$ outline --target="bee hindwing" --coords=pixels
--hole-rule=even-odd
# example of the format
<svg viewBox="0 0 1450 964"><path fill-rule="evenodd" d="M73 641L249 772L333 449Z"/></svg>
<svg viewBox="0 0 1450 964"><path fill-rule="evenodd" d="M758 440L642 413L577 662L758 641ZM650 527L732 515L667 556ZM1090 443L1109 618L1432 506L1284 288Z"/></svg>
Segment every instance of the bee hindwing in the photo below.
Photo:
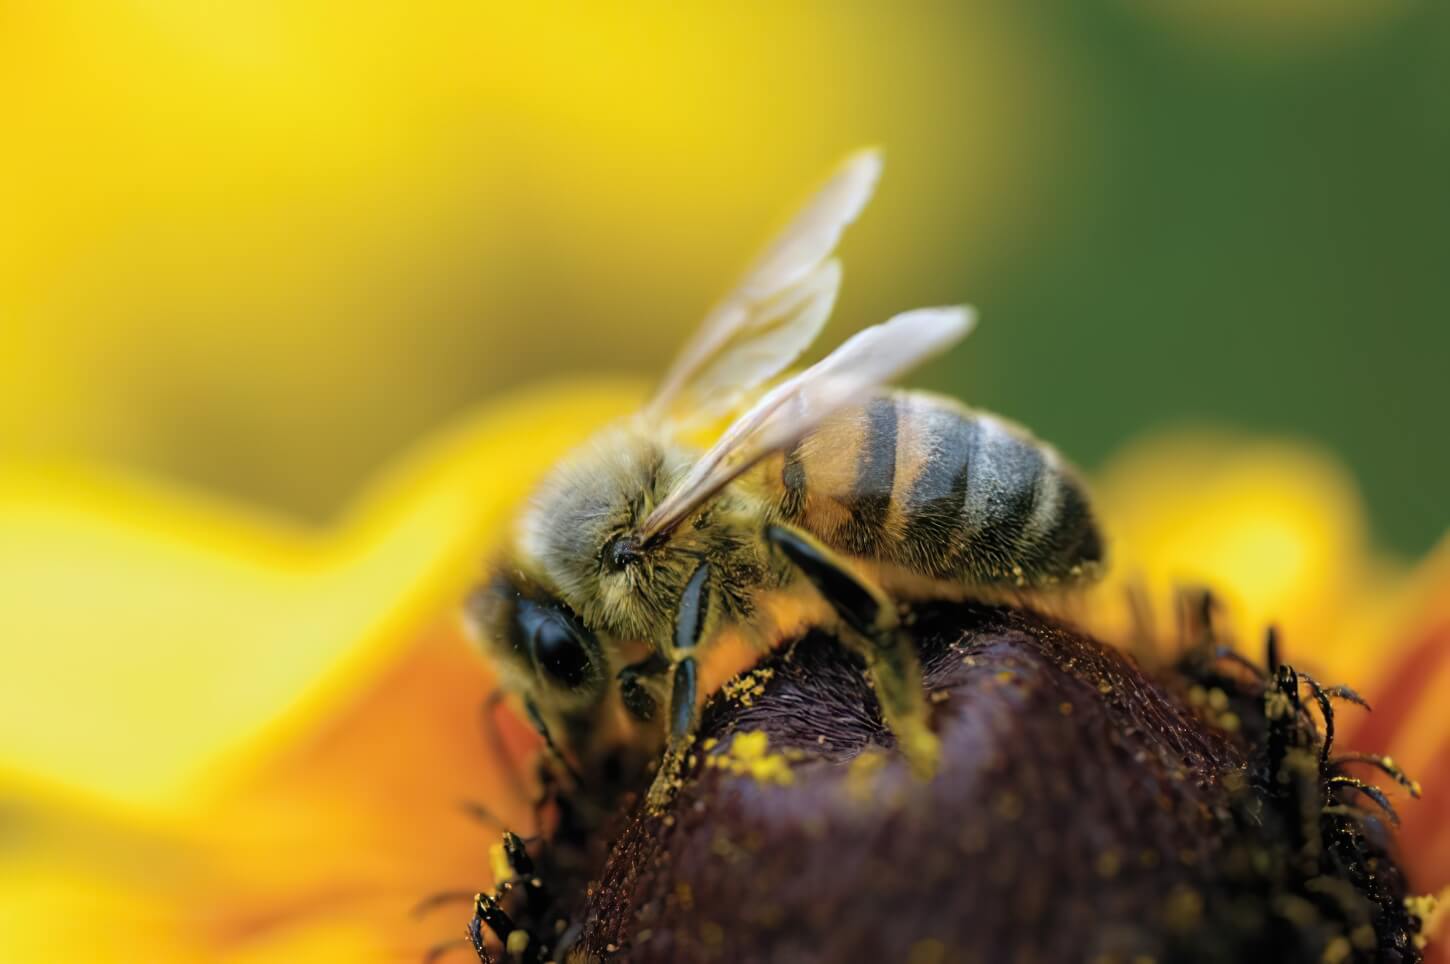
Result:
<svg viewBox="0 0 1450 964"><path fill-rule="evenodd" d="M655 420L663 420L672 407L681 407L687 419L704 421L729 411L746 392L782 371L814 341L830 313L840 281L840 267L828 259L845 228L854 221L870 198L881 171L880 154L868 149L851 156L754 262L737 286L712 309L693 338L683 348L646 411Z"/></svg>

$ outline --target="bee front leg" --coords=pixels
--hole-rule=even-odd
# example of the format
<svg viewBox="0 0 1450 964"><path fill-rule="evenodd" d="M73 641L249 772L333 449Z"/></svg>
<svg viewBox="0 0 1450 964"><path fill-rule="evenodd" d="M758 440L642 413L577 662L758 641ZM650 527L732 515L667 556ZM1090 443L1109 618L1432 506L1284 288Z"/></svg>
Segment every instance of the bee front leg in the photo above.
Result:
<svg viewBox="0 0 1450 964"><path fill-rule="evenodd" d="M623 705L633 718L641 722L649 722L655 718L657 707L656 695L652 690L656 681L672 669L668 659L656 651L645 658L622 668L617 675Z"/></svg>
<svg viewBox="0 0 1450 964"><path fill-rule="evenodd" d="M914 647L901 628L895 606L880 588L856 575L845 561L808 534L786 526L772 525L766 528L766 537L806 576L836 612L843 624L842 640L859 651L866 661L882 713L908 763L919 776L929 779L935 772L939 757L939 741L928 725L929 713L924 695L920 665Z"/></svg>
<svg viewBox="0 0 1450 964"><path fill-rule="evenodd" d="M675 616L672 646L673 662L668 741L661 764L647 796L647 805L651 811L659 811L666 805L679 783L681 769L693 738L698 717L697 707L698 667L693 653L702 635L708 611L709 599L709 564L702 561L686 584Z"/></svg>
<svg viewBox="0 0 1450 964"><path fill-rule="evenodd" d="M525 696L524 701L525 714L528 721L543 741L546 753L551 760L566 773L576 786L582 784L582 779L555 740L538 706L531 697Z"/></svg>

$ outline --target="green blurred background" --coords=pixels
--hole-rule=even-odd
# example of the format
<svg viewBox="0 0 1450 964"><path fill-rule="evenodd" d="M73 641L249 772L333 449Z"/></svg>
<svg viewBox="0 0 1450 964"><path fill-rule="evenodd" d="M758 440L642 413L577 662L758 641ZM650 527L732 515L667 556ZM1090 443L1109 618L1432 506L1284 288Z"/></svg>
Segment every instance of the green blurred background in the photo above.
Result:
<svg viewBox="0 0 1450 964"><path fill-rule="evenodd" d="M97 459L179 479L307 521L327 521L389 457L465 408L525 382L610 370L652 377L774 224L847 150L870 142L886 148L887 173L876 202L845 242L846 284L829 341L907 307L967 299L982 310L982 325L966 346L918 379L1025 422L1090 468L1138 433L1193 421L1317 441L1342 457L1362 484L1382 546L1421 553L1446 530L1450 275L1450 4L1404 0L1075 0L1053 3L738 5L716 8L177 2L0 5L0 69L6 142L0 168L0 459Z"/></svg>

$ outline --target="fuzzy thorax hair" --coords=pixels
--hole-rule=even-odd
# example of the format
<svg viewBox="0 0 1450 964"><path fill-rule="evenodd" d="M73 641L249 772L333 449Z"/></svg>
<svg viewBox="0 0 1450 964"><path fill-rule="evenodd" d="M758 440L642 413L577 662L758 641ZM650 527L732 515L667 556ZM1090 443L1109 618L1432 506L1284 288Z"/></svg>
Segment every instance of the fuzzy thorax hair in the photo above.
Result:
<svg viewBox="0 0 1450 964"><path fill-rule="evenodd" d="M764 505L739 486L730 487L654 545L638 549L630 541L639 524L685 474L698 454L628 423L605 431L558 465L540 485L522 519L518 539L520 564L556 592L596 633L660 645L669 638L676 607L690 577L703 561L711 564L711 622L737 621L753 614L755 593L769 581L769 556L763 540Z"/></svg>

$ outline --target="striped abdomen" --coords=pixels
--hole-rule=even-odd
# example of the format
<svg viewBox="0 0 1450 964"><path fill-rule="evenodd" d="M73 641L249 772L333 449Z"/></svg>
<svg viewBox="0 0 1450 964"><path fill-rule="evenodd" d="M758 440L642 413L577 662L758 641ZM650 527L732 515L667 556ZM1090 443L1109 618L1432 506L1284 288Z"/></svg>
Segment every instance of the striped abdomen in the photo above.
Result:
<svg viewBox="0 0 1450 964"><path fill-rule="evenodd" d="M868 404L832 418L767 467L765 482L784 520L808 530L840 552L897 565L935 579L975 584L1040 585L1072 580L1092 571L1102 556L1102 543L1080 481L1054 450L999 417L970 410L947 398L914 392L889 392L874 396Z"/></svg>

